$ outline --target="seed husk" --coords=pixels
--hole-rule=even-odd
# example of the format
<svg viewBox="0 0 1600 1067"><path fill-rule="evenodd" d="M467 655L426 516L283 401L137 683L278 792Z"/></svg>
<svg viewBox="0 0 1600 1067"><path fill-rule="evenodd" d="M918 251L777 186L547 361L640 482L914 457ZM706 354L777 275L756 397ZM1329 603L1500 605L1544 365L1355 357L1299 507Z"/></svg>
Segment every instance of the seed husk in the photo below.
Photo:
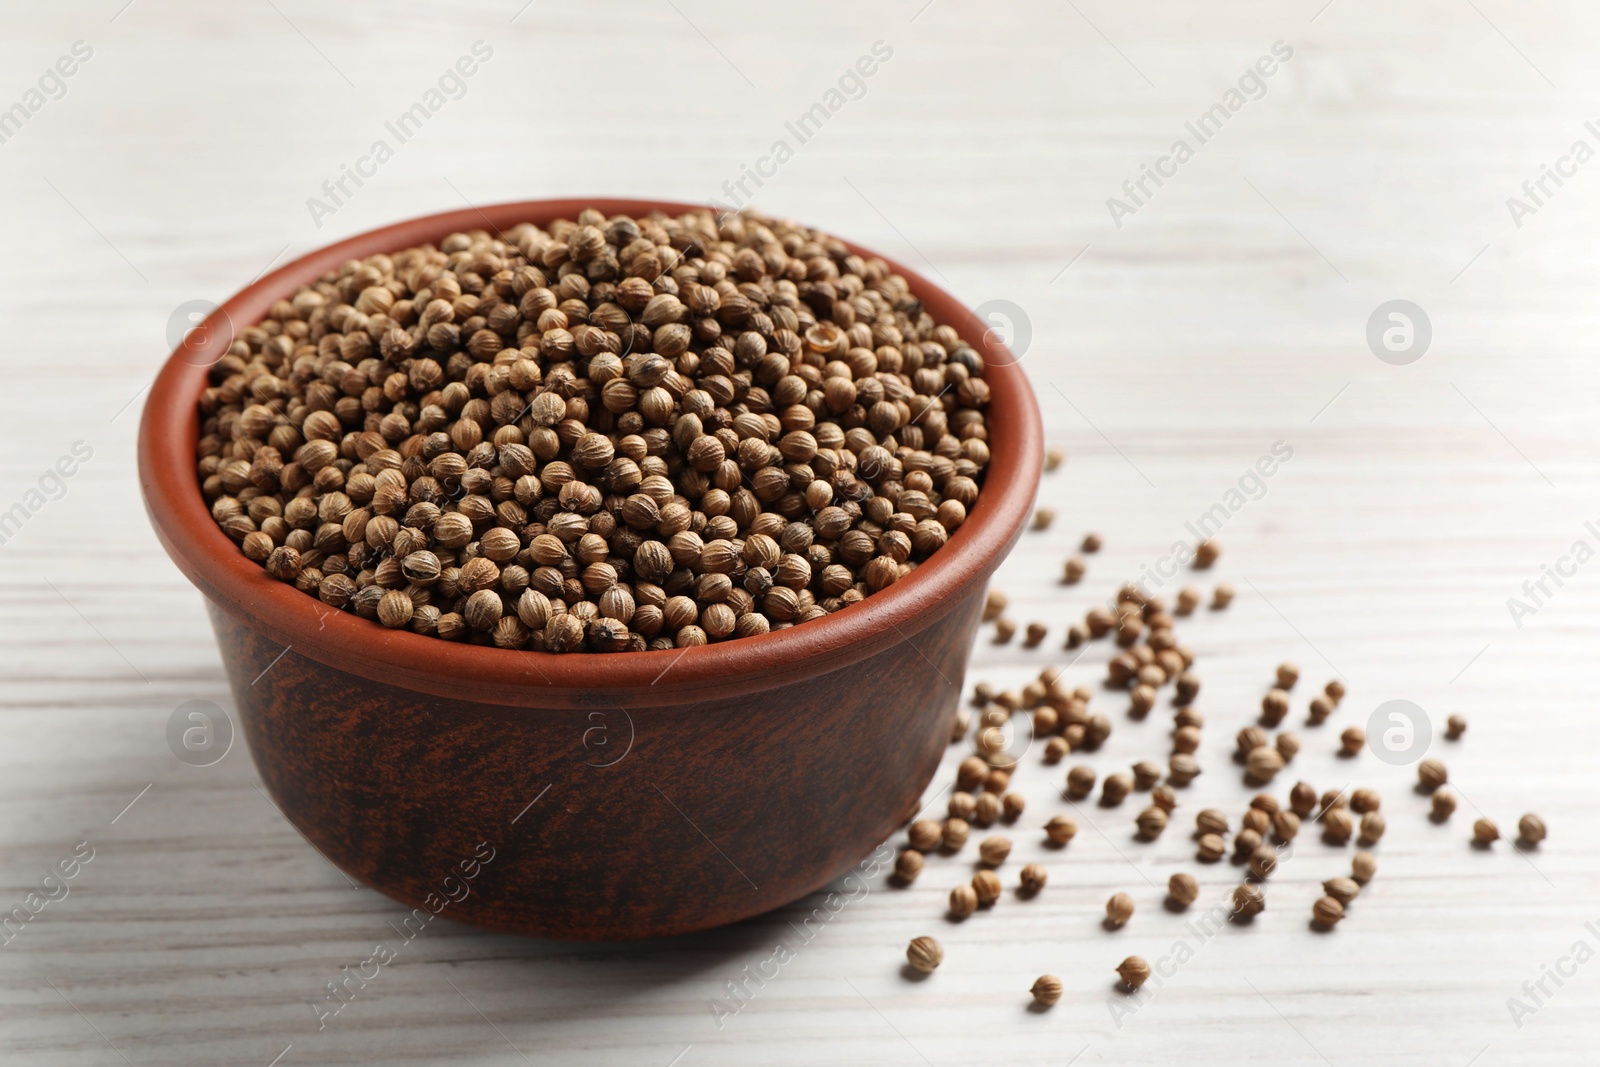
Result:
<svg viewBox="0 0 1600 1067"><path fill-rule="evenodd" d="M940 943L932 937L923 936L911 939L906 952L908 964L915 970L922 973L931 973L942 963L944 952Z"/></svg>
<svg viewBox="0 0 1600 1067"><path fill-rule="evenodd" d="M1150 966L1141 956L1129 956L1115 970L1126 987L1131 990L1136 990L1142 986L1150 976L1151 971Z"/></svg>
<svg viewBox="0 0 1600 1067"><path fill-rule="evenodd" d="M1050 1007L1057 1003L1061 998L1063 991L1063 984L1060 978L1053 975L1043 975L1036 979L1030 990L1034 1000L1043 1007Z"/></svg>

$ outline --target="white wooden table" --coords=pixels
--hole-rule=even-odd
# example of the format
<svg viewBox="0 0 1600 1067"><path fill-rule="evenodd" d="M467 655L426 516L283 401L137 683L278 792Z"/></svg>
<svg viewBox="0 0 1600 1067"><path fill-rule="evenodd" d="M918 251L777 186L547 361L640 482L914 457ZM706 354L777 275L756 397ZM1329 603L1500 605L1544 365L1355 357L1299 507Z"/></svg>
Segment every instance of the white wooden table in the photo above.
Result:
<svg viewBox="0 0 1600 1067"><path fill-rule="evenodd" d="M1579 2L1304 0L1294 3L814 3L792 8L698 1L395 3L360 11L298 0L79 0L4 6L0 106L16 103L79 40L94 54L0 146L0 313L5 391L0 511L27 502L28 518L0 548L0 909L17 908L82 841L94 856L0 950L0 1059L7 1064L815 1064L819 1063L1570 1064L1594 1059L1600 963L1561 963L1579 941L1600 950L1593 712L1600 564L1583 565L1517 626L1506 605L1600 520L1596 348L1600 163L1560 163L1600 107L1592 60L1600 14ZM757 207L813 221L915 263L973 304L1005 299L1024 309L1033 335L1026 355L1052 439L1072 455L1042 490L1058 522L1027 539L999 576L1018 620L1052 625L1045 651L978 645L969 677L1014 687L1055 662L1065 624L1160 556L1278 440L1295 453L1225 525L1216 576L1239 587L1235 606L1180 628L1201 659L1208 768L1158 844L1129 840L1132 807L1082 810L1083 831L1066 852L1045 852L1032 828L1060 809L1059 774L1028 761L1016 784L1030 802L1006 881L1029 859L1050 867L1046 893L952 925L942 903L973 857L936 861L910 890L874 881L719 1029L711 1004L821 900L704 936L616 947L546 943L436 925L320 1031L306 1001L385 936L398 906L350 883L305 845L263 796L242 744L211 768L184 766L166 747L168 717L186 700L229 701L200 599L162 555L141 513L132 448L143 388L164 356L169 315L188 300L217 299L310 246L400 217L471 203L589 192L707 200L759 160L879 40L893 53L754 194ZM1226 757L1277 662L1288 658L1315 684L1338 674L1351 694L1290 770L1323 788L1368 783L1386 795L1380 874L1332 935L1306 927L1318 881L1346 870L1349 853L1307 841L1271 882L1266 915L1202 943L1158 903L1169 873L1194 869L1214 904L1240 871L1193 864L1187 828L1204 803L1238 814L1247 795ZM1393 697L1472 720L1461 742L1434 741L1464 799L1449 826L1429 824L1406 767L1332 758L1335 733ZM305 204L482 39L494 55L319 228ZM1250 100L1117 227L1105 201L1161 157L1280 39L1294 50ZM1367 348L1367 317L1393 298L1424 307L1434 335L1420 362L1390 366ZM1157 961L1185 937L1198 951L1134 1012L1112 988L1114 964L1133 951ZM1524 810L1544 814L1552 836L1536 854L1466 845L1478 810L1510 829ZM1165 714L1134 724L1103 694L1117 729L1095 766L1165 755ZM920 933L941 937L948 960L929 982L903 979L900 953ZM1091 527L1107 540L1081 587L1052 585L1061 561ZM1573 172L1517 224L1505 202L1546 164ZM93 449L55 500L27 494L78 441ZM1044 971L1061 975L1067 996L1048 1014L1028 1011L1027 987ZM1120 888L1141 910L1121 932L1100 928L1103 900ZM1558 964L1571 974L1536 1002L1522 988ZM1098 646L1067 674L1092 685L1107 654ZM1514 1021L1508 997L1538 1009Z"/></svg>

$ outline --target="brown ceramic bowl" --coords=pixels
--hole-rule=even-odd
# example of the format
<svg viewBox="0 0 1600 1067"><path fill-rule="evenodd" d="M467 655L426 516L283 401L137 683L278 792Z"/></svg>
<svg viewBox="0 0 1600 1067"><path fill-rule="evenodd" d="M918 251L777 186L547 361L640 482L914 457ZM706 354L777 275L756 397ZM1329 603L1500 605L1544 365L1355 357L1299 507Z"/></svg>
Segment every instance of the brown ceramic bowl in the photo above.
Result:
<svg viewBox="0 0 1600 1067"><path fill-rule="evenodd" d="M558 655L458 644L377 625L271 579L219 530L203 501L194 464L198 395L236 325L258 322L273 302L350 259L440 240L452 232L574 217L586 205L610 214L682 213L694 205L626 200L522 202L446 213L380 228L309 254L238 292L162 368L146 405L139 436L139 471L148 513L171 558L207 599L242 726L261 777L280 809L315 847L351 876L412 907L491 929L571 939L633 938L705 929L765 912L826 885L886 838L913 812L945 749L988 579L1019 536L1032 506L1043 455L1039 414L1024 375L965 307L916 273L891 262L931 314L992 355L991 464L971 517L932 558L895 586L831 616L780 632L680 651Z"/></svg>

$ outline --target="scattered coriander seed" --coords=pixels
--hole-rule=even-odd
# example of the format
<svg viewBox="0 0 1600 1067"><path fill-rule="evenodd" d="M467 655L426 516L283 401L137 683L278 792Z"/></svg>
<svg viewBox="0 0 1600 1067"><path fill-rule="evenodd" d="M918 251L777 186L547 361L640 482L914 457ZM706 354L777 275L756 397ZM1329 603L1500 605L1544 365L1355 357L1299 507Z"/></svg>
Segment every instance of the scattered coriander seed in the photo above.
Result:
<svg viewBox="0 0 1600 1067"><path fill-rule="evenodd" d="M1342 905L1347 905L1358 895L1360 887L1354 879L1343 877L1336 877L1326 880L1323 884L1323 888L1326 895L1334 899Z"/></svg>
<svg viewBox="0 0 1600 1067"><path fill-rule="evenodd" d="M1129 716L1138 719L1142 718L1153 708L1155 701L1155 689L1148 685L1142 684L1135 687L1130 694L1130 703Z"/></svg>
<svg viewBox="0 0 1600 1067"><path fill-rule="evenodd" d="M1271 826L1272 818L1266 811L1255 808L1249 808L1241 818L1241 827L1260 835L1265 835Z"/></svg>
<svg viewBox="0 0 1600 1067"><path fill-rule="evenodd" d="M963 707L957 709L952 722L950 737L950 743L955 744L965 739L971 724L971 709Z"/></svg>
<svg viewBox="0 0 1600 1067"><path fill-rule="evenodd" d="M982 827L987 827L993 824L1000 816L1002 809L1002 799L997 795L987 791L978 795L974 800L970 817L966 817L970 823Z"/></svg>
<svg viewBox="0 0 1600 1067"><path fill-rule="evenodd" d="M1174 730L1172 745L1174 753L1191 754L1197 751L1201 740L1201 732L1198 728L1190 726L1183 726Z"/></svg>
<svg viewBox="0 0 1600 1067"><path fill-rule="evenodd" d="M1341 733L1340 742L1340 755L1346 757L1358 756L1365 745L1366 739L1364 730L1356 726L1349 726Z"/></svg>
<svg viewBox="0 0 1600 1067"><path fill-rule="evenodd" d="M1214 539L1208 539L1200 541L1195 547L1193 563L1194 569L1206 569L1213 565L1220 556L1221 552L1221 544Z"/></svg>
<svg viewBox="0 0 1600 1067"><path fill-rule="evenodd" d="M1198 695L1201 687L1200 679L1190 671L1184 671L1177 676L1174 685L1174 701L1181 706L1191 703Z"/></svg>
<svg viewBox="0 0 1600 1067"><path fill-rule="evenodd" d="M1337 924L1344 916L1344 907L1341 902L1330 895L1319 898L1312 906L1312 915L1314 923L1323 928L1330 928Z"/></svg>
<svg viewBox="0 0 1600 1067"><path fill-rule="evenodd" d="M1142 958L1138 956L1128 956L1115 970L1126 987L1131 990L1138 990L1149 978L1151 971L1150 965Z"/></svg>
<svg viewBox="0 0 1600 1067"><path fill-rule="evenodd" d="M1436 789L1448 782L1448 772L1444 764L1440 761L1430 757L1420 761L1418 765L1418 782L1422 789L1429 792Z"/></svg>
<svg viewBox="0 0 1600 1067"><path fill-rule="evenodd" d="M1347 843L1352 835L1354 827L1352 817L1345 808L1334 808L1325 812L1323 818L1323 835L1326 842L1341 846Z"/></svg>
<svg viewBox="0 0 1600 1067"><path fill-rule="evenodd" d="M1188 784L1201 772L1198 764L1193 757L1187 754L1179 753L1172 756L1169 760L1169 782L1175 786L1182 787Z"/></svg>
<svg viewBox="0 0 1600 1067"><path fill-rule="evenodd" d="M1546 838L1547 831L1544 821L1538 816L1530 813L1522 816L1519 822L1519 840L1524 846L1529 847L1539 844Z"/></svg>
<svg viewBox="0 0 1600 1067"><path fill-rule="evenodd" d="M1090 532L1085 535L1081 543L1081 550L1086 553L1092 554L1098 552L1102 546L1102 539L1100 535L1096 533Z"/></svg>
<svg viewBox="0 0 1600 1067"><path fill-rule="evenodd" d="M1327 720L1331 715L1334 709L1333 702L1323 695L1314 698L1309 702L1307 723L1311 725L1319 725Z"/></svg>
<svg viewBox="0 0 1600 1067"><path fill-rule="evenodd" d="M1380 811L1369 811L1361 816L1359 828L1358 845L1367 846L1374 844L1381 839L1386 829L1386 822Z"/></svg>
<svg viewBox="0 0 1600 1067"><path fill-rule="evenodd" d="M1005 770L996 768L990 770L985 777L983 785L986 791L1002 796L1009 786L1010 776Z"/></svg>
<svg viewBox="0 0 1600 1067"><path fill-rule="evenodd" d="M1007 823L1012 822L1021 816L1026 806L1025 798L1018 793L1008 792L1002 797L1002 817Z"/></svg>
<svg viewBox="0 0 1600 1067"><path fill-rule="evenodd" d="M1038 647L1048 634L1048 627L1042 622L1030 622L1026 628L1022 647L1030 649Z"/></svg>
<svg viewBox="0 0 1600 1067"><path fill-rule="evenodd" d="M974 686L971 704L977 708L982 708L995 700L996 693L992 686L985 682L979 682Z"/></svg>
<svg viewBox="0 0 1600 1067"><path fill-rule="evenodd" d="M1436 822L1443 822L1448 820L1455 811L1457 803L1453 792L1446 788L1439 788L1431 795L1431 818Z"/></svg>
<svg viewBox="0 0 1600 1067"><path fill-rule="evenodd" d="M1343 790L1331 789L1324 792L1319 799L1317 811L1319 820L1325 818L1327 812L1346 807L1349 800Z"/></svg>
<svg viewBox="0 0 1600 1067"><path fill-rule="evenodd" d="M1196 830L1199 835L1210 834L1225 835L1229 830L1229 823L1225 815L1217 809L1204 809L1196 815Z"/></svg>
<svg viewBox="0 0 1600 1067"><path fill-rule="evenodd" d="M1241 729L1236 736L1236 756L1242 760L1247 759L1251 752L1267 744L1268 740L1266 732L1258 726L1248 726Z"/></svg>
<svg viewBox="0 0 1600 1067"><path fill-rule="evenodd" d="M1068 585L1079 583L1086 573L1086 563L1080 556L1074 556L1066 560L1063 569L1063 582Z"/></svg>
<svg viewBox="0 0 1600 1067"><path fill-rule="evenodd" d="M1289 707L1289 696L1287 692L1278 688L1273 688L1264 696L1262 701L1261 722L1268 727L1276 727L1288 713Z"/></svg>
<svg viewBox="0 0 1600 1067"><path fill-rule="evenodd" d="M1008 838L996 835L985 838L979 845L980 862L993 866L1001 865L1009 855L1012 846Z"/></svg>
<svg viewBox="0 0 1600 1067"><path fill-rule="evenodd" d="M1303 819L1317 810L1318 802L1318 796L1315 789L1308 783L1300 780L1290 791L1290 809L1297 815Z"/></svg>
<svg viewBox="0 0 1600 1067"><path fill-rule="evenodd" d="M994 904L1000 897L1002 890L1002 886L998 876L993 870L985 869L977 872L970 883L980 905L986 907Z"/></svg>
<svg viewBox="0 0 1600 1067"><path fill-rule="evenodd" d="M1291 732L1280 732L1274 739L1275 748L1286 763L1293 760L1300 750L1301 744L1299 737Z"/></svg>
<svg viewBox="0 0 1600 1067"><path fill-rule="evenodd" d="M1037 531L1047 530L1054 520L1056 514L1052 509L1040 508L1034 512L1032 520L1032 530Z"/></svg>
<svg viewBox="0 0 1600 1067"><path fill-rule="evenodd" d="M1232 898L1233 904L1232 918L1236 920L1248 920L1265 910L1265 896L1259 886L1247 882L1241 884L1234 890Z"/></svg>
<svg viewBox="0 0 1600 1067"><path fill-rule="evenodd" d="M1169 897L1178 905L1185 907L1191 904L1199 897L1199 887L1195 878L1189 874L1180 872L1172 875L1169 879L1168 887Z"/></svg>
<svg viewBox="0 0 1600 1067"><path fill-rule="evenodd" d="M975 799L972 794L961 790L957 790L952 792L947 803L947 814L952 817L970 820L974 812L975 804Z"/></svg>
<svg viewBox="0 0 1600 1067"><path fill-rule="evenodd" d="M1327 697L1336 705L1342 700L1346 693L1346 688L1343 682L1335 679L1329 681L1325 686L1324 691Z"/></svg>
<svg viewBox="0 0 1600 1067"><path fill-rule="evenodd" d="M1375 790L1365 787L1360 787L1351 792L1349 796L1349 806L1354 813L1361 814L1379 810L1381 806L1381 797Z"/></svg>
<svg viewBox="0 0 1600 1067"><path fill-rule="evenodd" d="M918 819L910 824L907 833L908 843L913 850L924 853L938 846L945 829L934 819Z"/></svg>
<svg viewBox="0 0 1600 1067"><path fill-rule="evenodd" d="M1001 645L1009 643L1015 634L1016 628L1015 622L1003 616L996 619L994 625L995 629L993 643Z"/></svg>
<svg viewBox="0 0 1600 1067"><path fill-rule="evenodd" d="M1024 866L1020 873L1020 887L1026 894L1036 894L1047 884L1048 874L1041 864L1031 863Z"/></svg>
<svg viewBox="0 0 1600 1067"><path fill-rule="evenodd" d="M1132 765L1133 783L1137 790L1144 791L1152 789L1160 780L1164 772L1162 767L1153 761L1143 760Z"/></svg>
<svg viewBox="0 0 1600 1067"><path fill-rule="evenodd" d="M1195 729L1197 731L1203 728L1204 718L1201 713L1189 707L1181 707L1174 713L1174 723L1177 728L1181 729L1186 727Z"/></svg>
<svg viewBox="0 0 1600 1067"><path fill-rule="evenodd" d="M980 758L973 756L964 759L958 767L956 787L960 790L971 792L979 787L988 773L989 768L986 762Z"/></svg>
<svg viewBox="0 0 1600 1067"><path fill-rule="evenodd" d="M1073 624L1068 627L1064 648L1070 650L1078 648L1084 644L1089 638L1088 632L1083 625Z"/></svg>
<svg viewBox="0 0 1600 1067"><path fill-rule="evenodd" d="M1286 843L1294 840L1300 829L1301 821L1298 815L1291 811L1280 811L1273 818L1273 832L1276 839L1281 842Z"/></svg>
<svg viewBox="0 0 1600 1067"><path fill-rule="evenodd" d="M1363 885L1371 880L1377 869L1377 860L1370 852L1358 851L1352 859L1352 877L1354 881Z"/></svg>
<svg viewBox="0 0 1600 1067"><path fill-rule="evenodd" d="M1107 922L1114 927L1119 927L1127 923L1134 913L1135 907L1133 900L1127 893L1119 892L1109 898L1106 905Z"/></svg>
<svg viewBox="0 0 1600 1067"><path fill-rule="evenodd" d="M981 621L988 622L998 619L1004 611L1008 603L1008 598L1002 591L991 589L987 592Z"/></svg>
<svg viewBox="0 0 1600 1067"><path fill-rule="evenodd" d="M1197 846L1197 858L1202 862L1210 863L1220 860L1225 853L1226 847L1224 840L1220 835L1213 833L1207 833L1200 836Z"/></svg>
<svg viewBox="0 0 1600 1067"><path fill-rule="evenodd" d="M1063 992L1063 983L1059 977L1052 975L1041 975L1033 984L1030 991L1035 1002L1044 1007L1054 1006L1060 999Z"/></svg>
<svg viewBox="0 0 1600 1067"><path fill-rule="evenodd" d="M1123 772L1118 772L1106 776L1102 786L1100 804L1105 807L1119 806L1132 790L1133 780L1131 775Z"/></svg>
<svg viewBox="0 0 1600 1067"><path fill-rule="evenodd" d="M1064 736L1051 736L1046 742L1043 752L1043 760L1048 764L1056 764L1072 751L1071 746Z"/></svg>
<svg viewBox="0 0 1600 1067"><path fill-rule="evenodd" d="M1178 805L1177 795L1168 785L1156 785L1151 792L1151 801L1154 806L1170 814Z"/></svg>
<svg viewBox="0 0 1600 1067"><path fill-rule="evenodd" d="M1044 826L1047 838L1054 845L1066 845L1075 835L1077 831L1076 823L1069 815L1055 815Z"/></svg>
<svg viewBox="0 0 1600 1067"><path fill-rule="evenodd" d="M1450 740L1458 740L1467 730L1467 720L1461 714L1451 714L1447 720L1446 738Z"/></svg>
<svg viewBox="0 0 1600 1067"><path fill-rule="evenodd" d="M1233 845L1235 853L1239 858L1246 860L1262 844L1262 834L1257 830L1247 827L1241 829L1234 837Z"/></svg>
<svg viewBox="0 0 1600 1067"><path fill-rule="evenodd" d="M1262 844L1252 851L1248 863L1250 871L1258 878L1265 880L1271 876L1277 868L1278 862L1277 851L1270 845Z"/></svg>
<svg viewBox="0 0 1600 1067"><path fill-rule="evenodd" d="M1066 456L1065 450L1058 448L1051 448L1047 450L1045 458L1045 471L1052 472L1056 470L1060 467Z"/></svg>
<svg viewBox="0 0 1600 1067"><path fill-rule="evenodd" d="M973 914L978 905L977 895L973 887L968 884L954 886L949 895L949 912L957 918L966 918Z"/></svg>
<svg viewBox="0 0 1600 1067"><path fill-rule="evenodd" d="M1085 765L1078 765L1070 769L1066 778L1066 789L1068 797L1075 800L1079 800L1088 796L1093 789L1097 779L1096 771Z"/></svg>
<svg viewBox="0 0 1600 1067"><path fill-rule="evenodd" d="M920 851L909 849L900 853L896 860L894 876L903 884L909 884L915 881L922 871L924 866L924 856Z"/></svg>
<svg viewBox="0 0 1600 1067"><path fill-rule="evenodd" d="M940 845L948 851L958 851L963 847L967 840L970 831L969 824L964 820L957 818L949 818L944 821Z"/></svg>
<svg viewBox="0 0 1600 1067"><path fill-rule="evenodd" d="M1146 840L1152 840L1159 836L1166 828L1168 821L1167 813L1157 806L1150 806L1142 811L1136 818L1136 824L1139 836Z"/></svg>
<svg viewBox="0 0 1600 1067"><path fill-rule="evenodd" d="M1253 781L1259 783L1270 782L1283 767L1284 763L1283 758L1276 749L1263 746L1252 751L1247 758L1246 764L1248 777Z"/></svg>
<svg viewBox="0 0 1600 1067"><path fill-rule="evenodd" d="M942 962L944 954L941 944L932 937L922 936L913 939L908 946L906 954L908 963L914 970L924 973L932 973Z"/></svg>
<svg viewBox="0 0 1600 1067"><path fill-rule="evenodd" d="M1175 613L1181 617L1191 615L1198 607L1202 598L1201 592L1193 587L1185 587L1179 591L1176 600Z"/></svg>
<svg viewBox="0 0 1600 1067"><path fill-rule="evenodd" d="M1285 661L1278 666L1276 670L1277 687L1283 690L1292 690L1299 678L1299 668L1294 663Z"/></svg>

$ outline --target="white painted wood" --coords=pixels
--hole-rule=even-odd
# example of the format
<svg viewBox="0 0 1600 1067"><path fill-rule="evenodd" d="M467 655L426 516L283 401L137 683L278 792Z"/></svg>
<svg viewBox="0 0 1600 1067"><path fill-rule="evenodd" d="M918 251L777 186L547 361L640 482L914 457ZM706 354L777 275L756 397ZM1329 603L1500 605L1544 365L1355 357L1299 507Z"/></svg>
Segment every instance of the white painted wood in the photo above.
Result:
<svg viewBox="0 0 1600 1067"><path fill-rule="evenodd" d="M95 849L69 889L0 950L0 1049L7 1064L560 1064L1081 1063L1569 1064L1593 1059L1600 964L1584 963L1519 1029L1506 1003L1581 940L1600 949L1592 763L1596 575L1585 565L1517 628L1505 603L1599 521L1594 344L1600 163L1587 163L1518 228L1504 202L1582 138L1600 103L1591 60L1600 15L1578 3L1255 4L821 3L786 9L695 0L625 4L494 3L349 5L101 0L4 7L0 105L10 105L80 39L94 54L0 151L0 313L6 393L0 511L81 440L94 456L0 551L0 906L13 907L81 840ZM872 883L719 1030L708 1004L821 899L739 927L665 943L593 947L511 939L442 924L427 931L320 1032L305 1001L384 936L397 907L349 883L303 844L262 795L242 746L212 768L184 767L166 750L165 722L182 701L228 699L201 604L150 536L135 486L132 445L142 389L163 357L168 314L187 299L219 299L290 254L385 221L461 204L587 192L706 199L757 159L879 39L894 54L756 196L758 207L814 221L917 264L973 304L1004 298L1026 309L1034 338L1026 356L1052 438L1072 455L1041 493L1059 519L1026 539L999 576L1017 619L1051 624L1047 650L978 646L970 675L1015 687L1052 662L1065 624L1161 553L1279 439L1295 455L1225 527L1217 577L1240 588L1234 607L1180 628L1199 656L1208 769L1159 843L1128 840L1134 807L1082 810L1083 831L1064 853L1042 850L1034 828L1065 806L1032 758L1015 783L1030 801L1005 878L1035 858L1052 871L1045 894L951 925L942 903L973 857L935 861L911 890ZM1349 854L1308 842L1269 887L1269 911L1249 928L1223 930L1119 1028L1111 968L1130 951L1158 960L1186 931L1155 888L1187 868L1220 900L1239 871L1193 865L1186 828L1204 803L1237 814L1247 796L1226 756L1276 662L1297 659L1311 685L1340 673L1351 694L1332 724L1311 732L1288 778L1382 788L1389 825L1378 877L1331 936L1306 929L1317 882L1344 870ZM1405 769L1331 757L1335 732L1395 696L1472 719L1464 741L1437 742L1466 801L1448 828L1430 825ZM480 38L495 55L438 116L319 230L304 204ZM1295 56L1119 230L1105 204L1280 39ZM1433 320L1432 350L1407 368L1379 363L1363 341L1368 314L1395 297L1419 302ZM1553 836L1537 854L1467 848L1468 824L1480 808L1509 829L1525 809L1543 813ZM1128 723L1116 697L1098 695L1117 726L1096 767L1165 755L1164 716ZM923 984L900 975L904 942L923 932L943 939L947 963ZM1107 539L1080 588L1052 585L1061 561L1090 527ZM1027 986L1043 971L1061 975L1068 993L1051 1013L1027 1011ZM1134 922L1112 934L1097 922L1105 897L1121 888L1139 901ZM1107 653L1097 647L1068 671L1093 685Z"/></svg>

